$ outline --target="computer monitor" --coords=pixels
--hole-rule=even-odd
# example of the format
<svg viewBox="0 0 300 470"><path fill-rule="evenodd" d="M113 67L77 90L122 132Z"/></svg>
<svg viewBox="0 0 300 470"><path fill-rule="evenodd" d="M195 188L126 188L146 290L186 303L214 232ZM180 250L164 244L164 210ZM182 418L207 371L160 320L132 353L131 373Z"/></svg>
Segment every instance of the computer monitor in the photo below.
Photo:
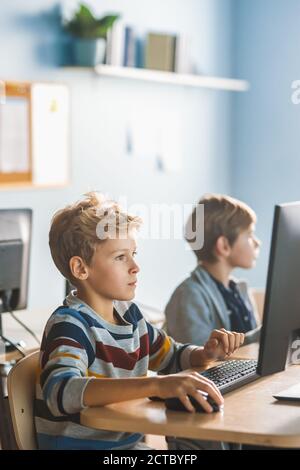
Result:
<svg viewBox="0 0 300 470"><path fill-rule="evenodd" d="M267 282L263 321L257 371L259 375L267 375L284 370L292 343L300 333L300 202L275 205L272 237Z"/></svg>
<svg viewBox="0 0 300 470"><path fill-rule="evenodd" d="M0 313L3 313L10 310L16 310L25 309L27 305L29 266L32 218L32 209L0 209ZM2 334L2 324L0 315L0 334Z"/></svg>

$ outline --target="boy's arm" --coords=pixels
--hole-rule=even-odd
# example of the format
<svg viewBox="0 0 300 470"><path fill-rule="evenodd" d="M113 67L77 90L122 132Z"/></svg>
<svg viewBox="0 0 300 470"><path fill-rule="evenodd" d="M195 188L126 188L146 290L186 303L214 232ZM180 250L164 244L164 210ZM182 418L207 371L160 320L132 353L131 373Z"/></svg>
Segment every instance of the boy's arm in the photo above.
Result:
<svg viewBox="0 0 300 470"><path fill-rule="evenodd" d="M90 380L85 389L83 397L83 402L84 406L101 406L122 401L125 401L133 399L144 398L152 396L158 396L159 391L158 388L157 377L139 377L135 378L99 379L95 378Z"/></svg>
<svg viewBox="0 0 300 470"><path fill-rule="evenodd" d="M90 380L85 389L83 397L83 404L90 407L107 405L113 403L152 396L156 396L163 399L175 397L178 397L188 411L195 411L190 401L189 396L193 396L203 407L205 411L211 412L212 408L206 400L207 394L219 405L223 405L223 399L217 387L209 380L194 371L185 371L181 373L166 376L146 377L137 378L101 379L96 378Z"/></svg>
<svg viewBox="0 0 300 470"><path fill-rule="evenodd" d="M213 411L205 399L205 394L210 395L220 406L224 403L219 391L213 383L194 371L185 371L180 373L163 376L117 379L92 379L85 388L83 399L84 406L101 406L122 401L153 396L164 398L178 397L184 405L188 411L195 411L188 396L193 396L203 407L208 412ZM149 332L150 354L150 364L155 365L160 371L164 372L168 369L174 368L174 363L182 360L181 355L189 349L188 357L191 367L203 366L214 359L231 355L243 342L245 335L224 330L214 330L204 347L186 346L176 343L161 330L154 328L151 324L146 324Z"/></svg>
<svg viewBox="0 0 300 470"><path fill-rule="evenodd" d="M55 313L48 322L41 346L40 361L41 372L39 378L40 391L37 398L44 400L53 416L58 417L79 412L83 407L82 399L84 390L87 384L92 379L88 375L88 368L94 357L94 350L84 325L76 318L77 312L73 313L66 309L60 311Z"/></svg>
<svg viewBox="0 0 300 470"><path fill-rule="evenodd" d="M164 330L156 328L145 320L147 326L149 341L149 368L150 370L164 374L169 374L176 373L191 367L190 362L190 354L195 348L195 346L187 344L184 345L175 341L172 337L168 336Z"/></svg>
<svg viewBox="0 0 300 470"><path fill-rule="evenodd" d="M222 404L222 398L217 389L206 379L193 371L161 377L120 378L116 379L88 377L88 368L93 359L94 351L90 341L88 332L78 320L76 325L70 312L55 320L47 329L47 333L44 337L41 348L41 371L40 380L41 392L51 414L56 417L62 417L66 415L78 413L87 406L101 406L126 400L155 396L165 398L177 396L190 412L194 410L187 396L192 395L199 401L206 411L212 411L200 392L208 393L217 403Z"/></svg>
<svg viewBox="0 0 300 470"><path fill-rule="evenodd" d="M205 366L210 362L217 359L231 354L239 345L241 341L237 340L237 347L234 340L229 340L229 337L235 338L235 335L240 338L239 334L232 333L225 330L213 330L207 342L203 347L199 347L189 344L182 344L177 342L172 338L166 334L164 330L157 328L146 322L148 331L149 341L149 369L164 374L169 374L176 373L189 368ZM241 335L242 339L245 336Z"/></svg>

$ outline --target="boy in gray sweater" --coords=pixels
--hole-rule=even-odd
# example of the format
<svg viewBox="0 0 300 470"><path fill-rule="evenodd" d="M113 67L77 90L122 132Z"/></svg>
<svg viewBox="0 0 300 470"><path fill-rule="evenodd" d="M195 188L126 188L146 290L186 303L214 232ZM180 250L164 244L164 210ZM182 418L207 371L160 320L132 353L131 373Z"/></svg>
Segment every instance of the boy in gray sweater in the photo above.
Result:
<svg viewBox="0 0 300 470"><path fill-rule="evenodd" d="M260 328L255 308L250 296L246 283L233 278L231 274L235 267L248 269L254 266L259 250L260 242L254 234L256 220L256 216L253 210L243 202L224 195L211 194L205 196L198 202L204 206L204 244L202 248L194 250L198 264L192 274L178 286L172 295L166 307L166 326L168 333L176 340L184 343L205 344L212 330L224 328L245 334L245 344L259 340ZM196 218L196 206L189 221L197 230L203 230L203 226L198 226Z"/></svg>

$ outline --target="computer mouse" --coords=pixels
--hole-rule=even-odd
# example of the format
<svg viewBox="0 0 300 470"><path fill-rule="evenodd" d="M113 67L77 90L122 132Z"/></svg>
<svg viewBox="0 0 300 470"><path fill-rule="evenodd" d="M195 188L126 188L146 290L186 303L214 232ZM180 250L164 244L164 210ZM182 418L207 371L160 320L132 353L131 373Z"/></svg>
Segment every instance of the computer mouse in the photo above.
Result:
<svg viewBox="0 0 300 470"><path fill-rule="evenodd" d="M173 398L169 398L165 399L166 408L171 410L180 411L184 411L188 412L188 411L184 406L178 397L173 397ZM197 413L198 412L206 412L202 406L194 397L190 396L189 397L189 398ZM220 411L220 407L209 395L207 398L208 403L212 406L214 412Z"/></svg>

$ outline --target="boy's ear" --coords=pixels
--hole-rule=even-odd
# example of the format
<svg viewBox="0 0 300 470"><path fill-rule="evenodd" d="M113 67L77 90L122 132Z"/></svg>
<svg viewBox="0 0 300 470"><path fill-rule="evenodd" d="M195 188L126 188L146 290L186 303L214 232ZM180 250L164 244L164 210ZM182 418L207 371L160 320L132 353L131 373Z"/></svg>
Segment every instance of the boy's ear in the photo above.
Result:
<svg viewBox="0 0 300 470"><path fill-rule="evenodd" d="M228 240L225 236L219 236L216 242L215 247L216 255L219 256L228 257L231 251L231 247Z"/></svg>
<svg viewBox="0 0 300 470"><path fill-rule="evenodd" d="M86 265L86 264L81 257L77 256L73 256L69 261L69 267L72 274L74 278L81 280L86 280L88 277L88 269Z"/></svg>

